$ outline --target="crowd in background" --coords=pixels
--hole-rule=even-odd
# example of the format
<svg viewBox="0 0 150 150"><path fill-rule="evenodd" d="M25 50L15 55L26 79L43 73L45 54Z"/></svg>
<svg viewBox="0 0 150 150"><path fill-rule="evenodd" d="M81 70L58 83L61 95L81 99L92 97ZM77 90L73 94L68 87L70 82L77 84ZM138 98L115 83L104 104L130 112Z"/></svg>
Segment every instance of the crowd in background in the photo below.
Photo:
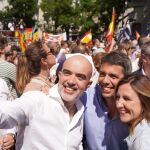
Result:
<svg viewBox="0 0 150 150"><path fill-rule="evenodd" d="M63 149L67 148L70 150L80 149L95 150L128 150L148 150L150 145L150 123L150 65L150 36L148 35L139 38L138 40L125 40L119 43L113 39L109 45L97 38L93 39L90 45L83 44L78 41L61 41L61 43L54 41L48 41L40 40L28 45L24 53L21 52L20 48L14 45L10 45L5 38L0 37L0 101L3 101L0 105L0 128L0 144L4 150L13 149L19 150L22 149L43 149L41 150L53 149L60 150L60 145ZM66 68L67 64L69 67L75 65L74 63L81 62L85 63L80 56L86 58L90 63L92 67L92 76L89 80L92 81L90 86L85 86L80 94L82 103L86 107L84 114L83 125L83 130L79 135L78 130L71 133L70 132L78 128L78 124L68 132L70 133L65 140L65 145L63 142L63 135L59 146L55 142L59 136L51 131L50 134L43 137L37 137L42 140L36 140L34 132L40 132L38 130L31 129L29 120L40 116L32 114L33 109L29 108L24 109L24 102L20 111L26 110L25 115L29 116L28 120L22 120L28 118L20 118L20 123L14 116L20 116L13 110L9 110L7 115L10 116L8 123L12 122L12 125L6 125L5 119L1 114L3 114L2 107L6 101L21 101L20 100L28 102L27 98L31 100L38 98L45 103L44 100L47 97L53 98L50 92L53 94L55 86L58 84L58 93L60 92L60 96L69 99L73 94L72 90L76 90L82 86L79 82L88 80L81 74L78 74L74 77L72 77L73 71ZM65 76L68 83L65 83L64 86L71 86L66 89L70 92L69 96L63 95L60 91L59 88L63 82L62 76ZM71 118L77 117L75 112L78 112L78 108L72 107L70 108L63 100L65 107L62 108L68 110ZM38 122L33 122L39 124L41 131L45 128L48 129L48 125L44 124L45 118L43 113L43 118ZM51 124L55 123L58 118L53 118L54 114L46 117L52 117ZM51 148L44 142L45 138L51 141ZM54 128L59 131L61 137L61 128L59 125ZM33 91L40 91L43 95L36 94L32 94ZM73 70L80 68L82 68L82 63ZM85 68L86 76L90 71ZM76 120L70 119L69 124ZM44 107L39 106L39 112ZM62 119L64 114L59 113ZM77 134L78 137L75 137L71 134ZM53 113L57 113L57 106L56 109ZM55 103L51 103L51 105L56 105ZM28 109L31 111L28 115ZM43 141L44 147L41 147ZM49 108L53 110L53 107ZM37 142L31 142L35 140ZM79 144L79 140L82 144Z"/></svg>

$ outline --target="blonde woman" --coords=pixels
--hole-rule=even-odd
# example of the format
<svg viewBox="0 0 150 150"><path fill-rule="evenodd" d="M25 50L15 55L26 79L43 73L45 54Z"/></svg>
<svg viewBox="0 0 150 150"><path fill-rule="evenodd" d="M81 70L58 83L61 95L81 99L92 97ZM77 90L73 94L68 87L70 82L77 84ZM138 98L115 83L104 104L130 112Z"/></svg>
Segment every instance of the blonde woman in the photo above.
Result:
<svg viewBox="0 0 150 150"><path fill-rule="evenodd" d="M117 88L116 99L116 106L118 110L120 116L120 120L125 123L129 124L130 133L128 137L125 140L127 143L129 150L149 150L150 148L150 80L148 77L144 76L129 76L120 82Z"/></svg>
<svg viewBox="0 0 150 150"><path fill-rule="evenodd" d="M56 63L55 61L55 57L51 51L46 45L47 44L43 44L40 42L36 42L31 44L26 48L25 54L19 56L18 60L17 73L17 84L16 82L18 92L20 95L24 92L30 91L33 90L37 90L41 91L44 87L45 88L48 90L51 86L51 84L49 80L49 71L52 66Z"/></svg>

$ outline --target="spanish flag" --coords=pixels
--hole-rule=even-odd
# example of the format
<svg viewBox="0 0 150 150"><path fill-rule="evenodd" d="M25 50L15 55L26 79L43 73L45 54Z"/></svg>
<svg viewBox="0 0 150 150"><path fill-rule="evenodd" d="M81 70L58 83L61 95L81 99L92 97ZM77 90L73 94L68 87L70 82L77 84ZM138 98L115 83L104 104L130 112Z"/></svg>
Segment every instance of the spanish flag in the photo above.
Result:
<svg viewBox="0 0 150 150"><path fill-rule="evenodd" d="M112 15L111 22L110 22L106 36L106 38L109 44L110 42L111 44L113 36L114 32L115 20L115 16L116 16L115 12L115 8L113 6Z"/></svg>
<svg viewBox="0 0 150 150"><path fill-rule="evenodd" d="M81 38L80 42L86 44L86 45L90 45L92 42L92 35L91 31L87 31L89 32L86 32L84 36Z"/></svg>
<svg viewBox="0 0 150 150"><path fill-rule="evenodd" d="M20 33L20 37L19 38L21 50L23 52L25 52L26 46L25 40L25 36L24 33Z"/></svg>
<svg viewBox="0 0 150 150"><path fill-rule="evenodd" d="M21 51L24 52L26 48L25 37L24 33L19 32L21 31L16 31L15 33L15 37L17 37L20 45Z"/></svg>
<svg viewBox="0 0 150 150"><path fill-rule="evenodd" d="M33 42L35 42L38 38L39 35L37 30L33 35Z"/></svg>

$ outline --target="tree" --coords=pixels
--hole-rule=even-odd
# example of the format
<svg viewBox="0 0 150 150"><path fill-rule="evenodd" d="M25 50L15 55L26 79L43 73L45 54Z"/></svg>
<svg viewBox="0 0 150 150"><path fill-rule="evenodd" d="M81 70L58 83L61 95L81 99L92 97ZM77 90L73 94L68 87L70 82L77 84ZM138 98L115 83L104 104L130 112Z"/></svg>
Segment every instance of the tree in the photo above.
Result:
<svg viewBox="0 0 150 150"><path fill-rule="evenodd" d="M75 21L73 20L76 19L78 14L77 13L75 10L74 6L73 5L72 0L50 0L52 1L47 0L43 0L41 4L41 7L44 13L44 17L48 25L49 30L52 31L52 26L49 26L49 22L50 24L53 20L54 22L54 31L52 32L57 32L58 27L61 27L61 29L66 31L68 35L69 31L69 29L73 26Z"/></svg>
<svg viewBox="0 0 150 150"><path fill-rule="evenodd" d="M0 12L3 14L5 14L5 17L9 19L15 18L18 22L21 19L23 19L26 25L26 27L32 27L34 25L34 21L33 16L38 12L37 1L38 0L8 0L9 6L6 7L4 12Z"/></svg>
<svg viewBox="0 0 150 150"><path fill-rule="evenodd" d="M43 0L41 4L41 7L44 13L44 17L48 25L52 22L54 23L54 32L56 32L59 27L63 30L64 28L67 32L70 29L74 29L79 28L81 29L81 33L83 33L90 29L92 30L92 33L96 33L101 31L102 30L106 30L111 19L111 17L112 7L116 6L115 7L117 15L116 19L118 19L119 15L122 13L124 5L124 0L75 0L48 0ZM51 31L53 30L52 26L48 26Z"/></svg>

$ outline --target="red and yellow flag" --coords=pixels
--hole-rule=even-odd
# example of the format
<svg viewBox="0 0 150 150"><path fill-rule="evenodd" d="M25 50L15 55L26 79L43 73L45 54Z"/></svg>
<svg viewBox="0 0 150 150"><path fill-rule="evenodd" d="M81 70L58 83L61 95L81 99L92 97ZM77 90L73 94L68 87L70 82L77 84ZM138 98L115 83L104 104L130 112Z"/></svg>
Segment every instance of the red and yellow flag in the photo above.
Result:
<svg viewBox="0 0 150 150"><path fill-rule="evenodd" d="M22 52L24 52L26 48L25 37L24 33L20 33L19 42L20 40L20 45Z"/></svg>
<svg viewBox="0 0 150 150"><path fill-rule="evenodd" d="M110 42L111 44L113 36L114 32L115 20L116 13L115 12L115 8L113 8L112 12L112 16L111 21L109 25L108 30L106 36L106 38L109 44Z"/></svg>
<svg viewBox="0 0 150 150"><path fill-rule="evenodd" d="M90 45L92 42L92 35L91 31L87 31L89 32L86 32L84 36L82 37L80 41L81 43L85 43L86 45Z"/></svg>
<svg viewBox="0 0 150 150"><path fill-rule="evenodd" d="M19 32L21 31L16 31L15 33L15 37L18 37L19 42L20 46L22 52L24 52L26 48L25 37L24 33Z"/></svg>

